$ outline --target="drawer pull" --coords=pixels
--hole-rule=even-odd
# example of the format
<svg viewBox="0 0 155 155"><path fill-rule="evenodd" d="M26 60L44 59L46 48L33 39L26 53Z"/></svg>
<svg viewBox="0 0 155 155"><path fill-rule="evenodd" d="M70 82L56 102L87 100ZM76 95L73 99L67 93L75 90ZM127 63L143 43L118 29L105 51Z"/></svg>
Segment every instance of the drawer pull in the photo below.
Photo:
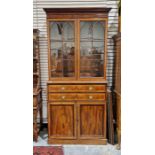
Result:
<svg viewBox="0 0 155 155"><path fill-rule="evenodd" d="M65 99L65 96L62 96L61 99Z"/></svg>
<svg viewBox="0 0 155 155"><path fill-rule="evenodd" d="M89 87L89 90L93 90L93 87Z"/></svg>
<svg viewBox="0 0 155 155"><path fill-rule="evenodd" d="M89 99L93 99L93 96L89 96Z"/></svg>
<svg viewBox="0 0 155 155"><path fill-rule="evenodd" d="M65 90L65 87L62 87L61 90Z"/></svg>

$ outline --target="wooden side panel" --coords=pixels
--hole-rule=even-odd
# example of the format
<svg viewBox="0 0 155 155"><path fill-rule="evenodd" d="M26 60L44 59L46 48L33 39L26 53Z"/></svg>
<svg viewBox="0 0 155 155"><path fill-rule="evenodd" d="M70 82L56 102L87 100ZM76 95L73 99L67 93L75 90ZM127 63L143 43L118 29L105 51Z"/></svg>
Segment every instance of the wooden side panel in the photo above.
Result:
<svg viewBox="0 0 155 155"><path fill-rule="evenodd" d="M115 72L114 80L115 78L114 83L114 90L115 96L114 100L116 101L116 126L117 132L118 144L118 148L120 147L121 139L121 33L119 33L113 37L115 45L115 59L114 74Z"/></svg>
<svg viewBox="0 0 155 155"><path fill-rule="evenodd" d="M115 50L116 53L115 58L115 91L117 91L117 93L121 94L121 34L118 34L115 38L115 47L116 45Z"/></svg>
<svg viewBox="0 0 155 155"><path fill-rule="evenodd" d="M50 135L48 136L55 138L53 137L62 138L73 138L75 135L75 117L74 104L62 104L56 103L58 104L51 104L50 107L50 124L52 125L49 125L50 129Z"/></svg>
<svg viewBox="0 0 155 155"><path fill-rule="evenodd" d="M120 147L121 141L121 98L120 94L116 93L116 127L117 133L118 143Z"/></svg>
<svg viewBox="0 0 155 155"><path fill-rule="evenodd" d="M93 139L96 137L97 138L105 138L104 132L105 124L105 105L103 104L98 104L96 105L92 103L93 104L89 104L90 103L86 104L80 104L79 109L80 113L79 128L79 136L80 138Z"/></svg>

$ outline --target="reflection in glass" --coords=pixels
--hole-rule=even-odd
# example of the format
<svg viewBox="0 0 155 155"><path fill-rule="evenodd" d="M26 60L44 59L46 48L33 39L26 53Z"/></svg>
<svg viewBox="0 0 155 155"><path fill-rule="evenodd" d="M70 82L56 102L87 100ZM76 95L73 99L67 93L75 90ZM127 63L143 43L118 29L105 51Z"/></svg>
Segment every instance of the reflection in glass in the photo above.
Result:
<svg viewBox="0 0 155 155"><path fill-rule="evenodd" d="M80 22L80 77L103 77L104 75L103 71L104 69L104 30L104 22L96 21L94 22Z"/></svg>
<svg viewBox="0 0 155 155"><path fill-rule="evenodd" d="M50 25L50 30L51 52L51 77L74 77L75 75L75 51L74 46L75 48L74 41L75 41L74 36L74 23L72 22L51 22Z"/></svg>

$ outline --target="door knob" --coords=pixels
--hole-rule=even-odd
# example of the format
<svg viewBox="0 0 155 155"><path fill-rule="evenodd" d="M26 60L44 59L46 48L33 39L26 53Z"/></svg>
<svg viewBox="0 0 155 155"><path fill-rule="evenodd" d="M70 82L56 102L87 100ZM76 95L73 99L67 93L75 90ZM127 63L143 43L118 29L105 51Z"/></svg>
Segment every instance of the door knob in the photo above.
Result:
<svg viewBox="0 0 155 155"><path fill-rule="evenodd" d="M89 96L89 99L93 99L93 96Z"/></svg>
<svg viewBox="0 0 155 155"><path fill-rule="evenodd" d="M62 87L61 90L65 90L65 87Z"/></svg>
<svg viewBox="0 0 155 155"><path fill-rule="evenodd" d="M89 87L89 90L92 90L93 88L94 87Z"/></svg>
<svg viewBox="0 0 155 155"><path fill-rule="evenodd" d="M65 99L65 96L60 97L63 99Z"/></svg>

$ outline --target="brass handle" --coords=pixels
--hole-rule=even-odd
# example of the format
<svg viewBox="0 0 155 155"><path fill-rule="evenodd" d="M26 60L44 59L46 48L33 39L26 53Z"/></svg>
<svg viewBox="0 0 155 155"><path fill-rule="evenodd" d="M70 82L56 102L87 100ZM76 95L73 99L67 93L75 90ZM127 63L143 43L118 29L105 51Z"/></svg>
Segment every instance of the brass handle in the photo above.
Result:
<svg viewBox="0 0 155 155"><path fill-rule="evenodd" d="M93 96L89 96L89 99L93 99Z"/></svg>
<svg viewBox="0 0 155 155"><path fill-rule="evenodd" d="M65 90L65 87L62 87L61 90Z"/></svg>
<svg viewBox="0 0 155 155"><path fill-rule="evenodd" d="M65 96L60 97L63 99L65 99Z"/></svg>
<svg viewBox="0 0 155 155"><path fill-rule="evenodd" d="M90 90L92 90L94 88L90 86L89 89Z"/></svg>

